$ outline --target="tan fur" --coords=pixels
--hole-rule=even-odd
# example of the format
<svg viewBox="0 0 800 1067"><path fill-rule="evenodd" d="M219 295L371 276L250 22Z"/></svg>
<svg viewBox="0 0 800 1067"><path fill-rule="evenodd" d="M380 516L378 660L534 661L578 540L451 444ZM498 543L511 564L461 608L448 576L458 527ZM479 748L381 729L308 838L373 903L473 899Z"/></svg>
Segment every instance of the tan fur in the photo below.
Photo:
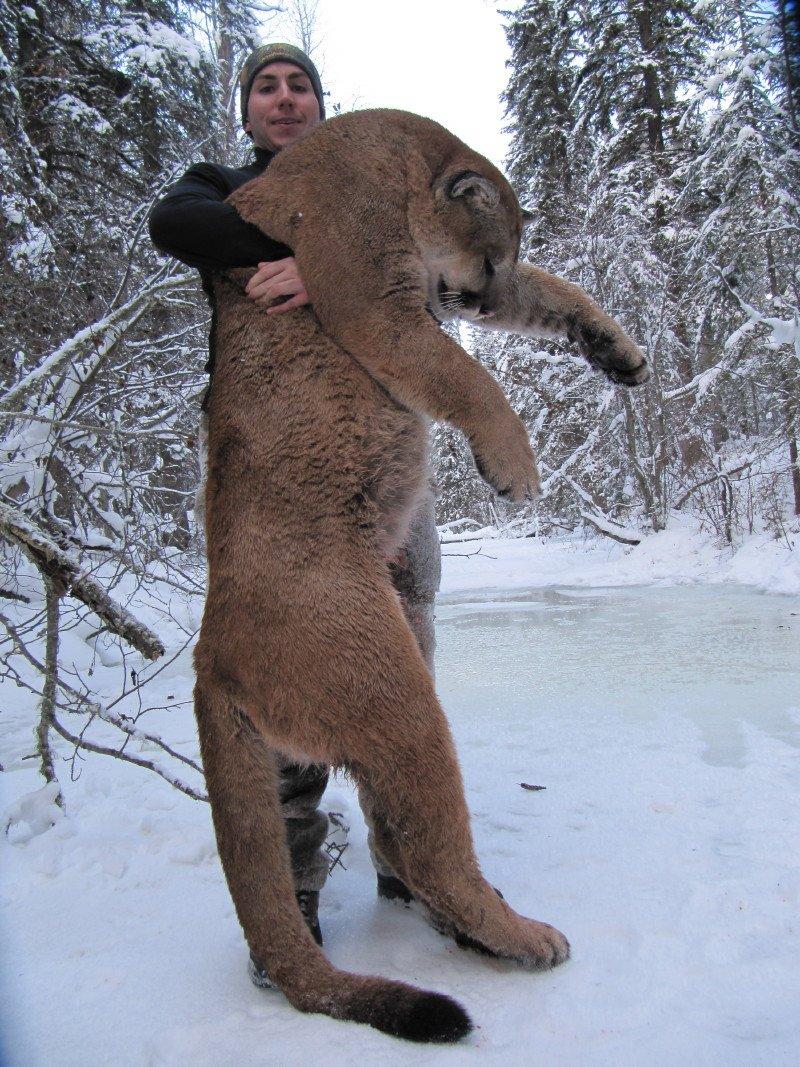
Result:
<svg viewBox="0 0 800 1067"><path fill-rule="evenodd" d="M494 487L518 500L537 489L536 468L526 432L491 376L438 328L425 305L443 315L451 301L458 312L503 328L571 331L593 357L586 329L603 334L597 361L621 380L638 381L646 372L638 348L576 288L517 263L522 215L511 190L497 170L435 123L402 112L374 111L335 118L280 154L264 174L231 198L244 218L293 248L314 307L271 317L243 296L240 280L219 279L217 359L211 398L207 516L209 591L197 655L196 709L220 856L250 949L295 1007L361 1021L418 1040L453 1040L470 1028L465 1015L452 1001L386 980L337 972L313 941L296 907L269 745L294 757L345 766L357 781L373 813L380 852L443 926L461 941L532 968L551 967L567 958L569 944L552 926L520 917L486 884L475 856L459 767L447 723L390 579L388 562L400 544L425 479L427 417L446 419L466 432L481 470Z"/></svg>

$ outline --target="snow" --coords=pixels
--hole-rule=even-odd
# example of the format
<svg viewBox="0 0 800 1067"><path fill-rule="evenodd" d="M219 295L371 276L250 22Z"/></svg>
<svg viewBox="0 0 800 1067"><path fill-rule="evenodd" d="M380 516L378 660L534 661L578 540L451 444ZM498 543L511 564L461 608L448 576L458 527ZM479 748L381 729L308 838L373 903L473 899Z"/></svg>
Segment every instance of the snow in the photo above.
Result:
<svg viewBox="0 0 800 1067"><path fill-rule="evenodd" d="M736 142L738 146L749 140L754 140L759 141L762 139L760 134L752 127L748 125L743 125L739 131Z"/></svg>
<svg viewBox="0 0 800 1067"><path fill-rule="evenodd" d="M784 320L777 318L764 317L764 322L773 330L769 339L770 345L776 347L788 344L793 346L798 359L800 359L800 319L796 316L789 320Z"/></svg>
<svg viewBox="0 0 800 1067"><path fill-rule="evenodd" d="M56 802L59 792L58 783L52 782L39 789L24 795L4 813L3 828L10 841L17 844L23 844L48 830L63 817L63 811Z"/></svg>
<svg viewBox="0 0 800 1067"><path fill-rule="evenodd" d="M178 59L196 71L200 69L202 58L201 50L193 40L178 33L167 25L155 19L144 22L139 19L123 19L118 23L110 23L101 27L97 31L86 36L85 42L88 47L117 48L123 41L126 61L148 70L152 74L163 74L168 71L170 63Z"/></svg>
<svg viewBox="0 0 800 1067"><path fill-rule="evenodd" d="M106 134L112 131L111 124L96 110L72 94L64 93L55 100L51 106L55 114L56 121L61 119L85 126L98 134Z"/></svg>
<svg viewBox="0 0 800 1067"><path fill-rule="evenodd" d="M56 765L67 802L63 814L31 761L31 695L5 684L0 810L13 827L1 843L0 921L5 952L2 972L3 1064L176 1065L366 1063L631 1065L775 1065L795 1063L800 1035L797 909L800 892L800 640L800 566L796 547L757 535L724 552L686 521L629 548L604 541L481 538L448 543L438 615L438 688L456 736L484 872L517 909L563 928L574 946L571 962L548 974L531 974L463 952L428 928L415 911L377 900L357 802L348 784L333 782L324 803L351 823L350 844L324 892L321 917L328 954L342 968L395 976L457 997L479 1027L457 1048L411 1047L360 1026L295 1013L277 992L255 989L246 977L246 952L217 859L208 807L180 794L154 775L100 756L88 756L70 782L67 745L58 744ZM193 679L188 648L154 679L144 700L158 709L142 721L187 757L198 754L189 698ZM155 588L134 609L178 651L200 608L165 586L177 624L157 615ZM104 698L114 693L121 667L95 661L92 684ZM92 656L80 627L64 634L64 656L84 665ZM147 738L133 737L131 752L147 751ZM479 537L462 525L452 536Z"/></svg>
<svg viewBox="0 0 800 1067"><path fill-rule="evenodd" d="M712 539L699 533L694 522L673 517L669 529L645 537L639 545L630 547L600 539L595 541L572 540L542 541L532 538L494 540L485 535L483 540L443 545L443 553L452 557L445 572L442 591L455 593L478 588L512 590L564 585L596 588L653 584L738 583L776 594L800 595L800 535L789 541L778 541L766 534L753 534L733 548L721 549ZM473 539L490 531L470 531L467 535ZM454 553L479 553L479 560Z"/></svg>
<svg viewBox="0 0 800 1067"><path fill-rule="evenodd" d="M30 222L26 226L24 236L12 243L8 251L9 259L17 271L26 268L35 278L43 277L47 272L54 250L50 235L45 229Z"/></svg>

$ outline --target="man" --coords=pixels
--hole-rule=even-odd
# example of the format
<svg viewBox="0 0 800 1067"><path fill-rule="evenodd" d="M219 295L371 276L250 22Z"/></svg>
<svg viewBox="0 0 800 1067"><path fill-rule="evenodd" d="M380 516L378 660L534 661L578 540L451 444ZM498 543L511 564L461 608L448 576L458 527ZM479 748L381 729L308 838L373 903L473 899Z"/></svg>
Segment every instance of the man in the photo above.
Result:
<svg viewBox="0 0 800 1067"><path fill-rule="evenodd" d="M240 76L242 124L254 145L254 159L242 169L204 163L192 166L153 208L150 217L150 235L157 248L200 270L204 288L212 303L209 369L213 378L215 314L213 303L213 273L232 267L257 267L246 288L247 296L267 309L267 314L286 314L310 302L291 250L244 221L225 200L238 187L264 171L276 154L325 119L324 100L319 74L308 56L293 45L277 43L261 46L248 57ZM317 809L328 778L327 766L291 764L278 755L281 797L298 903L315 938L322 943L317 915L319 894L328 872L328 860L322 849L328 826L327 817ZM429 493L415 519L406 545L391 569L405 612L429 669L433 670L433 604L440 577L439 545L433 517L433 497ZM375 852L370 834L371 852L378 876L379 895L411 900L410 892ZM266 984L256 965L250 971L256 984ZM362 797L367 823L372 824L373 814Z"/></svg>

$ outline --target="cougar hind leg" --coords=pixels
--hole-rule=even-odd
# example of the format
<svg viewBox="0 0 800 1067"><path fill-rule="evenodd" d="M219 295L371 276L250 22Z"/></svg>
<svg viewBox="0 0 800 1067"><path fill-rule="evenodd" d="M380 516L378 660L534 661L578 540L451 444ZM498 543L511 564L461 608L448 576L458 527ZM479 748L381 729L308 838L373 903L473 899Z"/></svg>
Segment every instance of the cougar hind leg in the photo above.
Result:
<svg viewBox="0 0 800 1067"><path fill-rule="evenodd" d="M420 990L400 982L350 974L333 967L315 942L296 903L284 824L280 809L276 759L248 716L234 706L220 680L198 670L195 703L203 760L219 853L238 916L251 952L263 965L271 982L301 1011L322 1013L340 1019L365 1023L394 1036L422 1042L453 1042L471 1031L470 1019L458 1003L443 995Z"/></svg>
<svg viewBox="0 0 800 1067"><path fill-rule="evenodd" d="M531 969L548 969L567 959L570 947L562 934L550 925L525 918L513 911L481 874L474 851L458 767L442 717L435 730L419 739L395 737L391 773L387 775L379 760L351 761L348 768L372 798L373 828L376 848L404 884L429 908L434 924L464 947L512 960ZM433 719L439 710L434 704L425 711ZM419 750L425 745L435 754L433 759Z"/></svg>
<svg viewBox="0 0 800 1067"><path fill-rule="evenodd" d="M521 917L502 900L481 874L474 850L460 772L449 728L433 689L433 683L390 584L366 573L366 562L357 573L337 575L350 592L350 612L318 611L313 621L301 612L294 621L291 648L304 650L304 670L292 659L292 692L278 681L276 691L294 703L294 710L261 696L270 680L249 686L255 696L249 709L278 747L291 746L301 738L309 757L347 768L371 799L377 847L395 873L459 940L534 969L550 968L568 958L569 946L563 935L549 925ZM336 605L343 602L338 590L330 590L327 602ZM313 718L303 711L314 708Z"/></svg>

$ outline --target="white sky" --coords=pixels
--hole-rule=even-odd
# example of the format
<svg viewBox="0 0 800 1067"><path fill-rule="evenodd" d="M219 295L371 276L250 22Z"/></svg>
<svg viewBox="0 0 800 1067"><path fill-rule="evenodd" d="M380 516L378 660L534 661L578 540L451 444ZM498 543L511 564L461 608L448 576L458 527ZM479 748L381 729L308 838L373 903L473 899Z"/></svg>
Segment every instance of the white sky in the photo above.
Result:
<svg viewBox="0 0 800 1067"><path fill-rule="evenodd" d="M320 70L329 104L340 103L344 110L371 107L391 107L412 111L438 121L501 167L507 146L500 96L506 84L505 63L509 54L498 6L506 10L517 6L513 1L497 4L492 0L319 0L316 35L319 43L313 57ZM271 21L264 38L297 41L291 30L278 19Z"/></svg>

